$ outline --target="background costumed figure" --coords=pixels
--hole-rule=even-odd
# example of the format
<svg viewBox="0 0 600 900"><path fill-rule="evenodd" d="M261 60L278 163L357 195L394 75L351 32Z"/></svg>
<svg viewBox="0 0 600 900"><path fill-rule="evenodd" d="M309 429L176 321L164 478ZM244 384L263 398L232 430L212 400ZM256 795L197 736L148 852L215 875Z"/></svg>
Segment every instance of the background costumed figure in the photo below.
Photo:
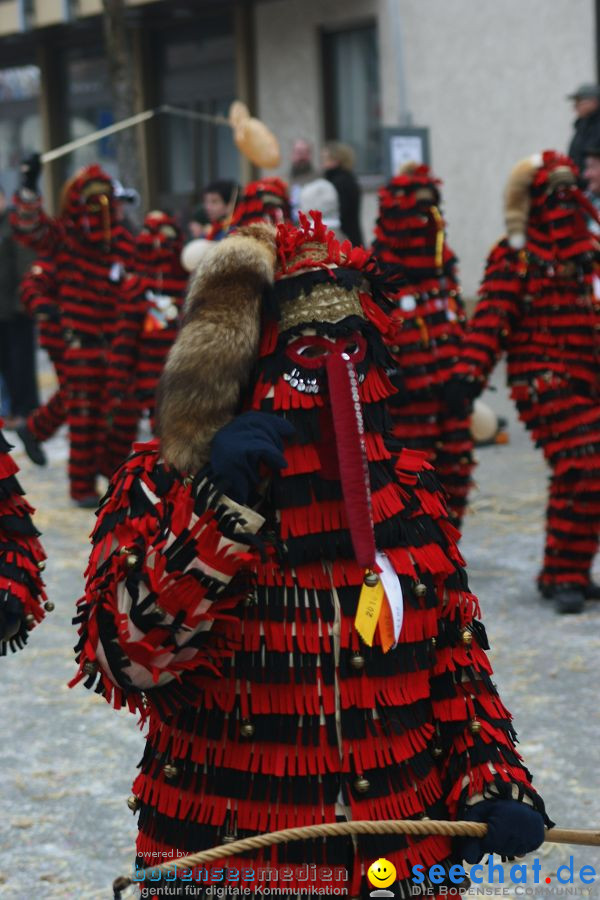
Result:
<svg viewBox="0 0 600 900"><path fill-rule="evenodd" d="M70 449L68 470L71 496L80 506L95 506L97 502L96 479L98 474L110 475L126 456L135 437L137 422L135 407L132 401L122 404L112 422L107 421L107 354L114 335L119 303L118 283L132 254L132 237L117 220L111 179L100 167L93 165L82 169L65 185L59 218L49 218L44 211L36 187L39 170L39 158L35 157L23 166L23 185L14 198L13 228L17 238L43 255L54 268L54 298L59 311L65 347L62 357L62 384L69 428ZM41 295L45 296L47 285L41 285Z"/></svg>
<svg viewBox="0 0 600 900"><path fill-rule="evenodd" d="M115 407L132 395L137 402L139 413L148 412L153 422L156 388L168 353L177 334L188 274L181 266L182 231L173 217L162 211L152 211L146 215L141 231L135 240L135 257L132 274L124 279L121 290L120 312L110 355L109 376Z"/></svg>
<svg viewBox="0 0 600 900"><path fill-rule="evenodd" d="M512 170L505 193L506 236L493 247L488 258L477 306L462 349L455 390L466 402L480 392L499 358L506 352L508 383L520 417L544 455L551 469L546 524L546 538L543 564L537 581L543 595L555 598L558 612L581 612L585 597L600 598L600 589L591 582L590 568L597 549L600 524L600 409L598 403L600 384L600 298L596 296L594 273L598 257L596 240L587 228L586 215L598 219L593 206L576 185L576 169L569 158L549 150L521 161Z"/></svg>
<svg viewBox="0 0 600 900"><path fill-rule="evenodd" d="M376 263L363 248L340 247L317 216L312 223L301 216L301 227L252 225L228 237L205 257L191 284L181 330L166 363L159 390L159 441L139 446L114 478L98 515L85 593L78 605L79 636L77 677L118 707L126 705L149 723L146 748L128 805L139 814L138 865L255 833L343 818L468 817L496 823L488 843L465 844L462 851L475 861L486 850L508 853L532 851L543 839L544 808L515 749L511 720L491 681L486 641L439 486L424 455L410 450L397 453L387 448L386 403L394 389L384 372L390 361L380 336L381 311ZM328 865L348 868L350 896L368 889L365 874L372 861L383 854L398 870L397 895L410 896L412 865L440 863L446 870L461 854L448 838L427 835L296 842L256 853L251 866ZM377 595L379 612L371 622L364 609ZM248 860L229 859L227 866L250 865Z"/></svg>
<svg viewBox="0 0 600 900"><path fill-rule="evenodd" d="M458 362L464 329L465 315L456 268L456 258L446 241L445 226L440 210L439 180L434 177L427 166L409 162L379 193L379 210L373 251L383 266L397 266L404 280L395 295L395 306L384 338L398 368L399 391L390 401L394 434L402 446L426 451L448 495L448 506L458 527L465 511L473 466L473 442L469 428L469 416L449 402L446 386Z"/></svg>

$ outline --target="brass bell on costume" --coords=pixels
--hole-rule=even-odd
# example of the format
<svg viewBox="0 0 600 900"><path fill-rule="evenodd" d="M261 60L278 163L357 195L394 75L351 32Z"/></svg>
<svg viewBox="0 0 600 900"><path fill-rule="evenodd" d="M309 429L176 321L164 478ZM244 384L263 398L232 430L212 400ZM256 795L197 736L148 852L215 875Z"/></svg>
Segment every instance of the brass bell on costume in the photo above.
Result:
<svg viewBox="0 0 600 900"><path fill-rule="evenodd" d="M468 647L472 644L473 638L472 632L467 628L466 628L461 631L461 640L464 645Z"/></svg>
<svg viewBox="0 0 600 900"><path fill-rule="evenodd" d="M37 563L37 567L40 571L44 571L46 567L46 565L45 561L41 561Z"/></svg>
<svg viewBox="0 0 600 900"><path fill-rule="evenodd" d="M247 738L254 736L255 729L254 725L250 721L246 720L241 723L240 732L241 736Z"/></svg>
<svg viewBox="0 0 600 900"><path fill-rule="evenodd" d="M469 723L469 727L472 734L478 734L481 730L481 722L475 718Z"/></svg>
<svg viewBox="0 0 600 900"><path fill-rule="evenodd" d="M171 763L167 763L163 768L163 773L166 779L171 780L177 777L179 773L178 769L175 765Z"/></svg>
<svg viewBox="0 0 600 900"><path fill-rule="evenodd" d="M364 584L368 587L375 587L379 582L379 577L377 573L373 572L367 572L364 577Z"/></svg>
<svg viewBox="0 0 600 900"><path fill-rule="evenodd" d="M355 790L359 793L365 793L369 790L370 786L370 781L363 776L360 776L355 780L354 785Z"/></svg>
<svg viewBox="0 0 600 900"><path fill-rule="evenodd" d="M427 592L427 586L422 583L417 583L414 587L414 593L416 597L420 598L425 596Z"/></svg>
<svg viewBox="0 0 600 900"><path fill-rule="evenodd" d="M26 615L25 619L25 623L29 626L33 626L34 625L36 620L34 615L30 613Z"/></svg>
<svg viewBox="0 0 600 900"><path fill-rule="evenodd" d="M139 809L140 803L139 799L133 794L128 797L127 801L127 805L130 810L134 813Z"/></svg>
<svg viewBox="0 0 600 900"><path fill-rule="evenodd" d="M55 604L51 601L46 601L44 604L44 609L48 612L52 612L55 608Z"/></svg>
<svg viewBox="0 0 600 900"><path fill-rule="evenodd" d="M350 666L356 670L363 670L365 663L365 657L358 653L356 653L351 656L350 661Z"/></svg>

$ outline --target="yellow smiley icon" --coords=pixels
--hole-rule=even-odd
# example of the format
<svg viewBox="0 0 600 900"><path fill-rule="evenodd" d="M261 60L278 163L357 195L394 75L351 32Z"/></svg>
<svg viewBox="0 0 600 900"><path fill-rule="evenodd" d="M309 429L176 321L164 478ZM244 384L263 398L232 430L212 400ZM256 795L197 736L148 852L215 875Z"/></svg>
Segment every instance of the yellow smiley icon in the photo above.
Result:
<svg viewBox="0 0 600 900"><path fill-rule="evenodd" d="M369 880L374 887L379 888L386 888L390 886L396 878L396 870L394 865L389 861L384 858L378 858L369 868L367 874Z"/></svg>

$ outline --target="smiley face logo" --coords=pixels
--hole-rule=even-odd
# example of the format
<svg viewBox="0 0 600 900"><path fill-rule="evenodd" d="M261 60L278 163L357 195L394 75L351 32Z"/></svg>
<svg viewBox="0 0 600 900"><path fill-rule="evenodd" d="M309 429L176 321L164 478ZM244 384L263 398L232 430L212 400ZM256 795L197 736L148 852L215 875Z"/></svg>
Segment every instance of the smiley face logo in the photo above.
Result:
<svg viewBox="0 0 600 900"><path fill-rule="evenodd" d="M367 873L370 883L376 888L387 888L396 880L396 870L394 865L389 861L384 858L379 858L370 866Z"/></svg>

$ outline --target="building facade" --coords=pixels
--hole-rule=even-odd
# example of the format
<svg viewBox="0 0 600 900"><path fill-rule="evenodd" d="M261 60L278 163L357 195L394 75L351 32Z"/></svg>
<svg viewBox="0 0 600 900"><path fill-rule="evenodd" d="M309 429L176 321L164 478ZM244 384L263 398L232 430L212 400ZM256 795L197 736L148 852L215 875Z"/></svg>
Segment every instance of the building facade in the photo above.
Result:
<svg viewBox="0 0 600 900"><path fill-rule="evenodd" d="M167 104L202 113L223 114L234 97L239 97L279 135L283 154L281 174L287 175L291 143L301 136L318 146L330 137L352 144L364 190L364 232L370 236L376 211L376 190L386 176L385 128L416 126L427 129L432 166L444 183L444 205L451 243L459 256L466 294L475 293L487 249L502 231L501 194L508 171L519 157L547 147L566 148L573 116L566 96L578 83L597 79L596 3L591 0L449 0L127 0L140 109ZM0 0L0 179L10 191L18 176L18 163L24 152L53 147L112 123L110 88L102 38L100 0ZM228 129L177 116L162 117L139 128L143 144L145 202L189 212L207 181L218 176L243 179L251 174L236 152ZM96 159L117 175L114 139L107 138L46 167L45 192L56 199L60 182L77 166Z"/></svg>

